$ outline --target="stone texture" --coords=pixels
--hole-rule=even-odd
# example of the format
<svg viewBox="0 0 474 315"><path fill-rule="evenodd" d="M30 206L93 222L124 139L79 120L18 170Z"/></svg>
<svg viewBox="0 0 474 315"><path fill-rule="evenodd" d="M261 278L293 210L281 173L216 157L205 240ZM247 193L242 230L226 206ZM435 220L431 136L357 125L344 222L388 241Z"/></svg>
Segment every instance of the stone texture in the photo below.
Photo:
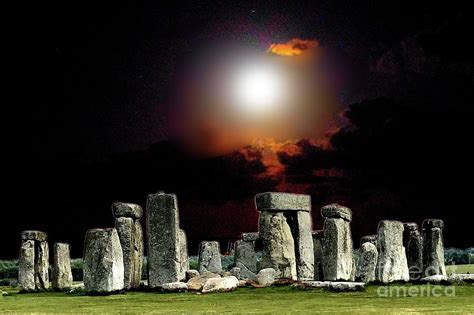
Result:
<svg viewBox="0 0 474 315"><path fill-rule="evenodd" d="M247 233L243 233L242 236L242 240L247 242L256 241L259 237L259 233L257 232L249 232Z"/></svg>
<svg viewBox="0 0 474 315"><path fill-rule="evenodd" d="M388 283L396 281L409 281L409 274L405 249L403 245L403 234L404 228L402 223L398 221L383 220L379 223L378 228L377 242L378 244L378 262L376 272L376 280L384 283Z"/></svg>
<svg viewBox="0 0 474 315"><path fill-rule="evenodd" d="M448 281L458 283L463 282L470 283L474 283L474 274L453 274L448 277Z"/></svg>
<svg viewBox="0 0 474 315"><path fill-rule="evenodd" d="M135 224L133 219L129 217L118 217L115 221L115 227L117 231L120 241L123 254L124 276L124 289L129 289L132 287L132 283L134 279L135 269L135 243L134 239L135 235Z"/></svg>
<svg viewBox="0 0 474 315"><path fill-rule="evenodd" d="M403 242L406 250L407 262L410 276L410 280L414 281L418 280L422 277L423 265L423 241L420 233L418 229L418 225L415 223L404 223L404 240Z"/></svg>
<svg viewBox="0 0 474 315"><path fill-rule="evenodd" d="M179 273L178 278L180 281L185 280L186 276L186 272L189 268L188 250L187 247L187 238L185 233L183 229L179 229L178 235L179 257L180 272Z"/></svg>
<svg viewBox="0 0 474 315"><path fill-rule="evenodd" d="M187 269L185 273L185 277L186 281L188 281L193 278L196 277L198 277L200 275L199 271L192 269L188 270Z"/></svg>
<svg viewBox="0 0 474 315"><path fill-rule="evenodd" d="M220 251L219 243L215 241L204 241L200 243L199 249L198 264L198 269L201 274L207 272L218 273L222 271Z"/></svg>
<svg viewBox="0 0 474 315"><path fill-rule="evenodd" d="M160 193L148 195L146 208L147 220L146 219L148 239L148 285L152 288L159 288L163 283L179 282L182 272L182 268L180 262L179 230L179 218L177 200L176 195L159 192Z"/></svg>
<svg viewBox="0 0 474 315"><path fill-rule="evenodd" d="M52 276L52 285L53 289L58 290L67 290L71 288L73 283L73 278L71 268L70 253L70 249L69 244L63 243L55 243L53 251L54 251L54 256Z"/></svg>
<svg viewBox="0 0 474 315"><path fill-rule="evenodd" d="M276 270L276 278L288 278L296 281L297 276L294 240L289 226L283 212L277 212L261 211L259 221L259 230L260 236L263 242L263 251L261 264L261 268L272 268Z"/></svg>
<svg viewBox="0 0 474 315"><path fill-rule="evenodd" d="M341 282L319 281L302 281L302 282L291 285L298 288L309 289L325 289L339 292L354 291L358 291L363 290L365 286L365 282Z"/></svg>
<svg viewBox="0 0 474 315"><path fill-rule="evenodd" d="M439 284L441 283L448 282L448 278L444 275L434 275L430 276L424 277L419 280L422 283Z"/></svg>
<svg viewBox="0 0 474 315"><path fill-rule="evenodd" d="M378 251L375 245L371 242L367 242L361 245L360 252L360 256L359 261L357 267L355 280L368 283L376 280L375 274L376 268L377 267Z"/></svg>
<svg viewBox="0 0 474 315"><path fill-rule="evenodd" d="M256 273L255 273L251 271L244 265L239 262L237 262L235 266L235 268L239 268L240 270L240 275L239 279L254 280L256 280Z"/></svg>
<svg viewBox="0 0 474 315"><path fill-rule="evenodd" d="M238 286L239 285L239 281L236 277L232 276L227 276L229 277L217 278L211 278L207 280L202 289L202 293L221 292L227 292L235 290Z"/></svg>
<svg viewBox="0 0 474 315"><path fill-rule="evenodd" d="M134 228L134 249L135 255L134 253L133 259L134 269L133 278L131 282L131 288L139 288L142 276L142 271L144 255L144 241L143 230L140 222L138 220L134 222L135 227Z"/></svg>
<svg viewBox="0 0 474 315"><path fill-rule="evenodd" d="M123 254L117 230L113 228L105 229L94 229L87 231L85 239L84 252L84 285L87 292L105 294L122 290L124 287L124 275Z"/></svg>
<svg viewBox="0 0 474 315"><path fill-rule="evenodd" d="M423 276L442 275L446 276L446 270L444 260L444 246L442 229L444 226L443 220L431 219L427 220L423 221Z"/></svg>
<svg viewBox="0 0 474 315"><path fill-rule="evenodd" d="M234 266L237 266L239 263L244 266L253 273L257 273L257 260L255 250L255 241L248 241L238 240L235 245Z"/></svg>
<svg viewBox="0 0 474 315"><path fill-rule="evenodd" d="M323 270L323 263L322 265L323 257L323 239L324 233L323 229L318 231L313 231L312 234L313 241L314 259L314 279L317 280L322 280L324 279Z"/></svg>
<svg viewBox="0 0 474 315"><path fill-rule="evenodd" d="M44 232L32 230L26 230L28 231L23 231L21 234L21 239L24 240L32 240L40 242L45 241L47 241L47 234Z"/></svg>
<svg viewBox="0 0 474 315"><path fill-rule="evenodd" d="M20 291L26 291L24 292L33 291L36 289L35 280L35 244L34 240L23 240L21 244L19 259L18 282L19 287Z"/></svg>
<svg viewBox="0 0 474 315"><path fill-rule="evenodd" d="M190 290L198 291L202 290L203 287L207 280L213 278L221 278L221 276L217 274L209 272L200 275L192 278L187 282L188 288Z"/></svg>
<svg viewBox="0 0 474 315"><path fill-rule="evenodd" d="M312 232L312 220L310 212L302 211L297 211L295 212L286 212L285 215L287 222L290 227L295 244L295 255L298 280L310 280L314 279L314 254Z"/></svg>
<svg viewBox="0 0 474 315"><path fill-rule="evenodd" d="M311 197L308 195L274 192L268 192L264 193L258 194L255 197L255 202L257 211L275 211L279 212L284 211L311 211Z"/></svg>
<svg viewBox="0 0 474 315"><path fill-rule="evenodd" d="M143 214L143 210L142 207L136 204L130 203L116 202L112 204L112 212L115 218L126 217L134 219L132 220L140 220Z"/></svg>
<svg viewBox="0 0 474 315"><path fill-rule="evenodd" d="M237 279L241 279L241 274L240 276L241 269L238 267L233 267L230 271L230 273L231 275L236 277Z"/></svg>
<svg viewBox="0 0 474 315"><path fill-rule="evenodd" d="M327 218L324 223L324 233L323 256L323 268L324 280L334 281L339 280L350 280L352 271L353 259L353 248L350 224L348 221L340 218Z"/></svg>
<svg viewBox="0 0 474 315"><path fill-rule="evenodd" d="M323 207L322 207L321 211L321 215L325 218L339 218L349 222L353 221L352 220L352 213L351 209L348 208L335 203L334 204L330 204Z"/></svg>
<svg viewBox="0 0 474 315"><path fill-rule="evenodd" d="M364 243L369 242L376 246L377 248L377 235L368 235L361 237L360 242L360 248Z"/></svg>
<svg viewBox="0 0 474 315"><path fill-rule="evenodd" d="M272 285L275 281L275 279L276 271L272 268L266 268L259 271L256 277L257 283L262 286L268 286Z"/></svg>
<svg viewBox="0 0 474 315"><path fill-rule="evenodd" d="M173 292L184 292L188 290L188 287L186 283L180 282L173 282L171 283L166 283L161 286L161 287L164 291Z"/></svg>
<svg viewBox="0 0 474 315"><path fill-rule="evenodd" d="M50 289L49 274L49 247L47 241L42 241L40 242L35 242L36 247L35 266L35 281L36 289L41 290Z"/></svg>

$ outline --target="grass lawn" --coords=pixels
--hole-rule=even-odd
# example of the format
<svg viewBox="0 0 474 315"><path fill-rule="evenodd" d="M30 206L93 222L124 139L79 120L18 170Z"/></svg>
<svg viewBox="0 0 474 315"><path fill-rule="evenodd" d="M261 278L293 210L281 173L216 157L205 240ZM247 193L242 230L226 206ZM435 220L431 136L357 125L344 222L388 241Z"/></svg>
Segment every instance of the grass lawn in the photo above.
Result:
<svg viewBox="0 0 474 315"><path fill-rule="evenodd" d="M459 274L464 273L468 273L474 274L474 264L466 264L464 265L446 265L447 274L449 275L452 272L458 273Z"/></svg>
<svg viewBox="0 0 474 315"><path fill-rule="evenodd" d="M369 286L365 292L357 292L337 293L319 290L301 290L288 287L273 287L260 289L246 288L240 288L230 293L218 293L202 295L191 293L175 293L129 292L125 294L108 296L88 296L49 292L29 294L18 294L15 289L4 287L0 288L11 295L0 298L0 312L28 312L43 313L47 312L66 313L115 313L119 312L134 313L152 312L157 313L221 313L225 312L240 313L284 313L295 312L306 313L327 312L352 314L357 313L375 313L379 314L409 312L474 314L474 285L461 285L451 287L450 295L454 287L455 292L454 296L443 295L439 297L429 296L418 296L413 293L405 295L401 292L401 297L382 297L378 296L378 290L391 288L395 286L380 287L376 286ZM419 290L428 286L412 285L402 285L403 289ZM448 287L438 286L429 286L439 292L443 292Z"/></svg>

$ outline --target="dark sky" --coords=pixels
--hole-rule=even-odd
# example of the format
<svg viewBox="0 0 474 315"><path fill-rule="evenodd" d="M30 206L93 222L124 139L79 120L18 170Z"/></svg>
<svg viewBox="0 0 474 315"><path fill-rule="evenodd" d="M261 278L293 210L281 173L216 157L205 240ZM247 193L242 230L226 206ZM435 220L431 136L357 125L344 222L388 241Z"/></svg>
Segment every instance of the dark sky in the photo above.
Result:
<svg viewBox="0 0 474 315"><path fill-rule="evenodd" d="M22 157L10 163L15 173L5 179L11 191L2 227L8 234L0 249L0 258L17 257L19 233L24 229L43 229L50 235L51 240L72 242L74 256L81 256L84 233L89 228L114 225L109 205L116 200L145 204L146 195L160 189L178 194L182 225L188 234L192 253L201 239L217 239L223 242L257 228L257 214L253 208L252 197L258 192L276 190L311 193L315 228L321 228L320 207L329 202L341 202L354 210L353 238L375 233L378 220L386 218L420 222L423 218L436 217L446 220L445 242L450 246L467 247L474 245L470 225L472 218L470 181L474 174L472 144L473 85L472 17L462 3L437 5L432 2L314 1L278 4L268 1L234 2L160 2L131 3L81 1L49 3L36 12L37 19L23 22L30 36L18 58L27 65L19 90L27 96L22 107L30 119L21 126L32 142L19 141L10 154ZM272 43L283 42L295 37L316 40L335 56L334 61L346 69L345 80L339 91L341 105L337 113L346 123L332 130L326 147L320 147L310 139L302 139L291 146L298 154L290 154L286 145L273 149L280 167L276 174L270 172L261 148L247 147L225 155L201 158L190 156L170 137L167 112L173 104L172 93L183 67L202 48L225 40L264 51Z"/></svg>

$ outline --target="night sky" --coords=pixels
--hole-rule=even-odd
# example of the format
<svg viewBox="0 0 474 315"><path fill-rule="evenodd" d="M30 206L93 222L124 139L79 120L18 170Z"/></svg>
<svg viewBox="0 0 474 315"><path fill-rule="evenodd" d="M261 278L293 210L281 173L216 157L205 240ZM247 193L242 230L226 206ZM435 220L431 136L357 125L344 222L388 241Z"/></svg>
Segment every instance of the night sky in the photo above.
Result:
<svg viewBox="0 0 474 315"><path fill-rule="evenodd" d="M219 240L224 250L226 242L247 231L256 231L258 215L253 204L253 195L266 191L282 191L312 194L314 229L323 227L319 209L329 202L337 202L352 208L354 215L352 226L355 245L362 235L375 234L378 221L382 219L420 222L426 218L442 218L446 223L445 240L446 246L463 247L474 246L472 234L472 183L474 164L472 120L474 112L473 20L470 11L462 5L437 5L432 2L364 2L314 1L279 4L263 1L240 2L222 1L201 3L176 1L170 4L159 1L129 3L84 1L46 4L36 12L39 19L24 22L31 36L24 40L28 46L17 55L27 65L19 90L27 97L21 107L25 120L20 125L31 141L19 140L9 151L14 160L6 167L14 171L4 177L8 187L2 226L1 258L17 257L20 232L25 229L39 229L48 233L51 241L71 242L73 256L80 257L86 229L114 226L110 205L116 201L135 202L145 207L146 195L161 190L178 194L182 228L188 233L190 253L195 253L200 240ZM293 38L313 43L314 71L324 76L324 101L327 106L314 121L314 131L286 139L284 135L261 137L245 144L233 128L222 129L214 117L204 124L194 118L196 108L182 100L190 85L209 78L193 68L205 56L205 68L211 74L223 54L232 59L238 49L265 54L271 45L289 43ZM189 140L176 130L191 130L193 137ZM279 130L287 128L285 121L278 121Z"/></svg>

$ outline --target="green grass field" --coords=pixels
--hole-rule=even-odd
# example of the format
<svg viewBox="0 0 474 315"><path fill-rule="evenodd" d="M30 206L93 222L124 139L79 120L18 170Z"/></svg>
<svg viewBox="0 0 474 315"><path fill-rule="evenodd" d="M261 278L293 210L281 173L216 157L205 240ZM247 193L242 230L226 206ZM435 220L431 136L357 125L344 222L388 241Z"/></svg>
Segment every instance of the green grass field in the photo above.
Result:
<svg viewBox="0 0 474 315"><path fill-rule="evenodd" d="M42 313L146 313L222 313L226 312L239 313L288 313L292 312L307 313L327 312L352 314L357 313L376 313L380 314L409 312L474 314L474 285L462 285L450 287L449 292L438 297L430 296L419 296L416 292L400 291L400 297L396 296L396 287L392 286L381 287L375 286L369 286L365 292L355 292L337 293L319 290L303 290L287 287L273 287L260 289L246 288L240 288L233 292L208 294L203 295L192 293L173 293L129 292L125 294L108 296L89 296L50 292L27 294L18 294L16 290L6 287L0 288L11 295L0 298L0 312L23 313L27 312ZM393 288L394 297L383 297L379 296L378 290L389 290ZM428 286L410 285L403 285L401 290L413 290L417 291ZM437 286L429 286L437 292L443 292L449 287Z"/></svg>
<svg viewBox="0 0 474 315"><path fill-rule="evenodd" d="M448 275L452 272L459 273L457 274L465 273L469 273L474 274L474 264L466 264L464 265L447 265L446 268Z"/></svg>

